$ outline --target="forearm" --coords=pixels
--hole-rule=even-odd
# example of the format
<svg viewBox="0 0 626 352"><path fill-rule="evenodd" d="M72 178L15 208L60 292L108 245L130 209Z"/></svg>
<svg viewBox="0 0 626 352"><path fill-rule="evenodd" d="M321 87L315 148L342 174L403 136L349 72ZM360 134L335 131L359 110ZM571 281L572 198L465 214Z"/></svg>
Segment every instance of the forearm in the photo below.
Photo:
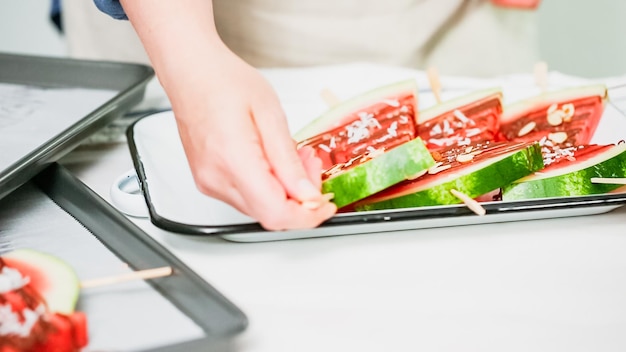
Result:
<svg viewBox="0 0 626 352"><path fill-rule="evenodd" d="M200 70L210 69L215 57L221 55L226 49L219 37L214 25L211 1L201 0L185 0L165 1L143 0L122 0L121 2L128 17L140 38L161 83L169 95L185 90L185 86L194 86L194 79L203 79Z"/></svg>

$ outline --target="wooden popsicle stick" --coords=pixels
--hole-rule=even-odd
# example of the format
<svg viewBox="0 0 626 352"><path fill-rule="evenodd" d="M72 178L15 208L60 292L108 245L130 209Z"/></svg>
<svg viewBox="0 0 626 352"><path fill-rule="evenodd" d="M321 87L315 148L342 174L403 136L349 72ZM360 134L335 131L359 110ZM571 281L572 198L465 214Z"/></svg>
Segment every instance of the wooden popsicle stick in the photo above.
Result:
<svg viewBox="0 0 626 352"><path fill-rule="evenodd" d="M144 280L158 278L168 276L173 273L173 269L169 266L131 272L129 273L94 279L84 281L80 283L81 288L91 288L115 284L138 280Z"/></svg>
<svg viewBox="0 0 626 352"><path fill-rule="evenodd" d="M328 107L332 107L339 104L341 101L330 89L326 88L324 88L320 93L321 97L328 106Z"/></svg>
<svg viewBox="0 0 626 352"><path fill-rule="evenodd" d="M465 194L455 189L450 189L450 193L459 199L471 210L475 213L480 216L482 216L486 214L486 210L479 202Z"/></svg>
<svg viewBox="0 0 626 352"><path fill-rule="evenodd" d="M543 92L547 91L548 87L548 66L546 62L540 61L535 64L534 69L534 77L535 83L541 90Z"/></svg>
<svg viewBox="0 0 626 352"><path fill-rule="evenodd" d="M433 93L437 102L437 104L441 104L442 100L441 95L441 85L438 72L436 68L435 67L431 67L427 69L427 74L430 86Z"/></svg>
<svg viewBox="0 0 626 352"><path fill-rule="evenodd" d="M590 178L591 183L604 184L615 184L626 185L626 178L602 178L599 177L595 178Z"/></svg>
<svg viewBox="0 0 626 352"><path fill-rule="evenodd" d="M323 204L328 202L334 198L334 193L331 192L329 193L322 194L322 196L320 200L310 201L306 201L302 202L302 206L310 210L314 210L320 208Z"/></svg>

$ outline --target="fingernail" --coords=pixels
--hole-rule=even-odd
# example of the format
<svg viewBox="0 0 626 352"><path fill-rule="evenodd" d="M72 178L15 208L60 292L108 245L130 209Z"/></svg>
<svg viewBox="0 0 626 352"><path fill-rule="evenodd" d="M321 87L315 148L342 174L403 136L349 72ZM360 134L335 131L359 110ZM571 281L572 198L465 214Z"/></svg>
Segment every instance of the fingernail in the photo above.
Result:
<svg viewBox="0 0 626 352"><path fill-rule="evenodd" d="M298 191L298 196L300 199L300 201L305 201L314 199L319 198L320 194L320 190L313 185L310 180L306 179L302 179L297 183Z"/></svg>

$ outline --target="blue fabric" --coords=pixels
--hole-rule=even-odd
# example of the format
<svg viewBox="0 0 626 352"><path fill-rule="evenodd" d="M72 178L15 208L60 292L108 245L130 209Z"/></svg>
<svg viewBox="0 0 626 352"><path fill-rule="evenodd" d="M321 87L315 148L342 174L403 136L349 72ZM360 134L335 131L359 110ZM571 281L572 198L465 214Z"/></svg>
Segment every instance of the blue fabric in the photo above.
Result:
<svg viewBox="0 0 626 352"><path fill-rule="evenodd" d="M50 10L51 16L55 16L61 13L61 5L60 0L52 0L51 2L51 6Z"/></svg>
<svg viewBox="0 0 626 352"><path fill-rule="evenodd" d="M93 0L98 9L116 19L122 20L126 20L128 19L124 10L118 0Z"/></svg>
<svg viewBox="0 0 626 352"><path fill-rule="evenodd" d="M62 20L61 18L62 14L61 1L59 0L51 0L50 9L50 19L58 30L63 33Z"/></svg>

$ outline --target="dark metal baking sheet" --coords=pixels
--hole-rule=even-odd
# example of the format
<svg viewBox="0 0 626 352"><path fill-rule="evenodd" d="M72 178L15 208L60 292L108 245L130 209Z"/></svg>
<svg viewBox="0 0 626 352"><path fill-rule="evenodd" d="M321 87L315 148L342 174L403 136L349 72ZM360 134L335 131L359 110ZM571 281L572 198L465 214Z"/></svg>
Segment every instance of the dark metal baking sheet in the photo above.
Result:
<svg viewBox="0 0 626 352"><path fill-rule="evenodd" d="M148 280L149 284L204 331L204 338L184 342L163 348L167 349L188 346L184 350L192 351L211 350L215 346L229 346L232 337L245 329L248 323L247 318L242 311L180 260L139 228L63 167L54 163L37 175L32 181L58 205L88 230L115 255L135 270L139 270L165 266L172 267L174 274L163 278Z"/></svg>
<svg viewBox="0 0 626 352"><path fill-rule="evenodd" d="M51 163L57 160L79 144L84 139L127 111L143 99L147 83L153 78L154 72L151 67L137 64L106 62L9 54L0 53L0 84L15 85L48 89L75 88L89 90L109 90L115 92L109 100L93 107L90 112L65 126L59 126L61 132L49 138L39 141L22 154L16 155L16 161L6 167L0 167L0 199L17 188ZM0 127L0 139L7 130ZM11 145L2 147L10 151ZM37 126L37 121L32 121L33 126Z"/></svg>

